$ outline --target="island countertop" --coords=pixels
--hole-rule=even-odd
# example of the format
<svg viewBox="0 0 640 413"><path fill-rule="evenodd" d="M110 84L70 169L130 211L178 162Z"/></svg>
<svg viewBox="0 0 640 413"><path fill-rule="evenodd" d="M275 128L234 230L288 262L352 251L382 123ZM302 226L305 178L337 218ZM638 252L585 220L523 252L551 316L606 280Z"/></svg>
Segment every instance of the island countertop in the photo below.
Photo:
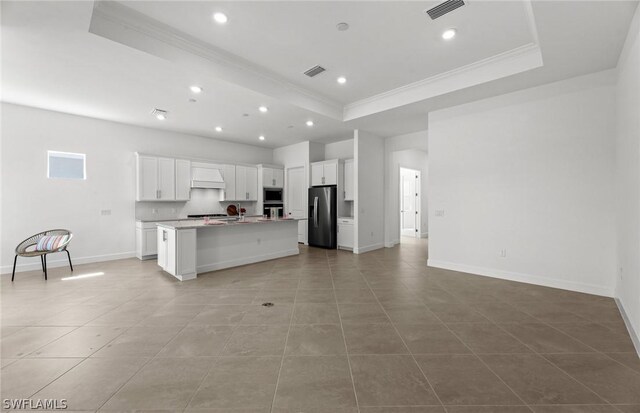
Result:
<svg viewBox="0 0 640 413"><path fill-rule="evenodd" d="M295 222L300 220L294 218L280 219L274 219L276 220L261 218L255 218L246 218L242 221L238 220L220 219L222 220L211 219L209 224L206 224L203 219L195 220L181 220L157 222L156 225L159 227L175 230L186 229L190 229L224 227L242 226L255 225L274 224L286 222Z"/></svg>

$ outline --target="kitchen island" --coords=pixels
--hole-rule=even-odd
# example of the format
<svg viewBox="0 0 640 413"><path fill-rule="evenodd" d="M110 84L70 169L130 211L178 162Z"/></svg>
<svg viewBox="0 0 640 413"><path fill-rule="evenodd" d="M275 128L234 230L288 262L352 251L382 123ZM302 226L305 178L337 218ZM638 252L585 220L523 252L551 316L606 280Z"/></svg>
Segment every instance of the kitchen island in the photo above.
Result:
<svg viewBox="0 0 640 413"><path fill-rule="evenodd" d="M201 220L157 222L158 238L158 265L181 281L194 279L201 273L299 254L298 243L298 222L294 219L277 219L245 218L244 220L222 221L212 221L208 224Z"/></svg>

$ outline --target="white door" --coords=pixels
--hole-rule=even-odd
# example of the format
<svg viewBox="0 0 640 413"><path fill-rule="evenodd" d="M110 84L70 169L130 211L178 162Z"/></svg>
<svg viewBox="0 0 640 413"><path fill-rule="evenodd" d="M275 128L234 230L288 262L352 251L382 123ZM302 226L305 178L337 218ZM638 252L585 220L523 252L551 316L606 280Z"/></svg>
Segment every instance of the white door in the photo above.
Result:
<svg viewBox="0 0 640 413"><path fill-rule="evenodd" d="M338 169L338 162L330 162L324 164L323 169L324 180L323 185L337 185Z"/></svg>
<svg viewBox="0 0 640 413"><path fill-rule="evenodd" d="M190 200L191 171L191 162L188 160L178 159L175 161L176 173L176 200Z"/></svg>
<svg viewBox="0 0 640 413"><path fill-rule="evenodd" d="M302 243L307 243L307 191L307 185L305 177L305 167L287 168L287 175L285 191L286 195L286 210L287 216L291 218L300 219L299 224L299 234L298 241Z"/></svg>
<svg viewBox="0 0 640 413"><path fill-rule="evenodd" d="M258 171L257 167L246 167L246 182L247 200L254 201L258 201Z"/></svg>
<svg viewBox="0 0 640 413"><path fill-rule="evenodd" d="M318 186L323 185L324 175L324 167L323 163L315 163L311 164L311 186Z"/></svg>
<svg viewBox="0 0 640 413"><path fill-rule="evenodd" d="M159 198L158 192L158 160L156 157L138 156L137 161L137 176L138 180L137 185L137 201L156 200Z"/></svg>
<svg viewBox="0 0 640 413"><path fill-rule="evenodd" d="M158 178L159 200L176 200L175 186L176 182L175 169L175 159L167 158L158 158Z"/></svg>
<svg viewBox="0 0 640 413"><path fill-rule="evenodd" d="M419 190L420 171L402 168L400 170L400 213L401 235L414 237L418 236L419 220L419 215L418 206L420 205Z"/></svg>

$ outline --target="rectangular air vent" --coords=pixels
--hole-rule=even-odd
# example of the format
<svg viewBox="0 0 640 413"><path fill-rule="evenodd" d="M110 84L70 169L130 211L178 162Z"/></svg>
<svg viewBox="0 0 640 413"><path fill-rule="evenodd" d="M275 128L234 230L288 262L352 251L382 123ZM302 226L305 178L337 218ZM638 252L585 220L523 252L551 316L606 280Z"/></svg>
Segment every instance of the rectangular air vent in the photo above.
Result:
<svg viewBox="0 0 640 413"><path fill-rule="evenodd" d="M326 70L322 67L318 65L315 66L304 72L304 74L310 77L313 77L325 71Z"/></svg>
<svg viewBox="0 0 640 413"><path fill-rule="evenodd" d="M433 21L434 20L458 8L463 6L465 4L463 0L448 0L426 11Z"/></svg>

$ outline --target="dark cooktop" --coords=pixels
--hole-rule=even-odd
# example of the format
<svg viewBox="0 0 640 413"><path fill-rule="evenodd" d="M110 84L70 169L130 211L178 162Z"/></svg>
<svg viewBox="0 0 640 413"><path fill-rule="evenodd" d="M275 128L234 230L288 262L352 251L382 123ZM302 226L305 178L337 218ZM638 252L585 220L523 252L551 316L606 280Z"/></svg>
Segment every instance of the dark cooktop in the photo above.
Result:
<svg viewBox="0 0 640 413"><path fill-rule="evenodd" d="M195 218L214 217L227 217L227 215L225 214L215 214L211 213L213 214L197 214L189 215L186 217L191 218Z"/></svg>

